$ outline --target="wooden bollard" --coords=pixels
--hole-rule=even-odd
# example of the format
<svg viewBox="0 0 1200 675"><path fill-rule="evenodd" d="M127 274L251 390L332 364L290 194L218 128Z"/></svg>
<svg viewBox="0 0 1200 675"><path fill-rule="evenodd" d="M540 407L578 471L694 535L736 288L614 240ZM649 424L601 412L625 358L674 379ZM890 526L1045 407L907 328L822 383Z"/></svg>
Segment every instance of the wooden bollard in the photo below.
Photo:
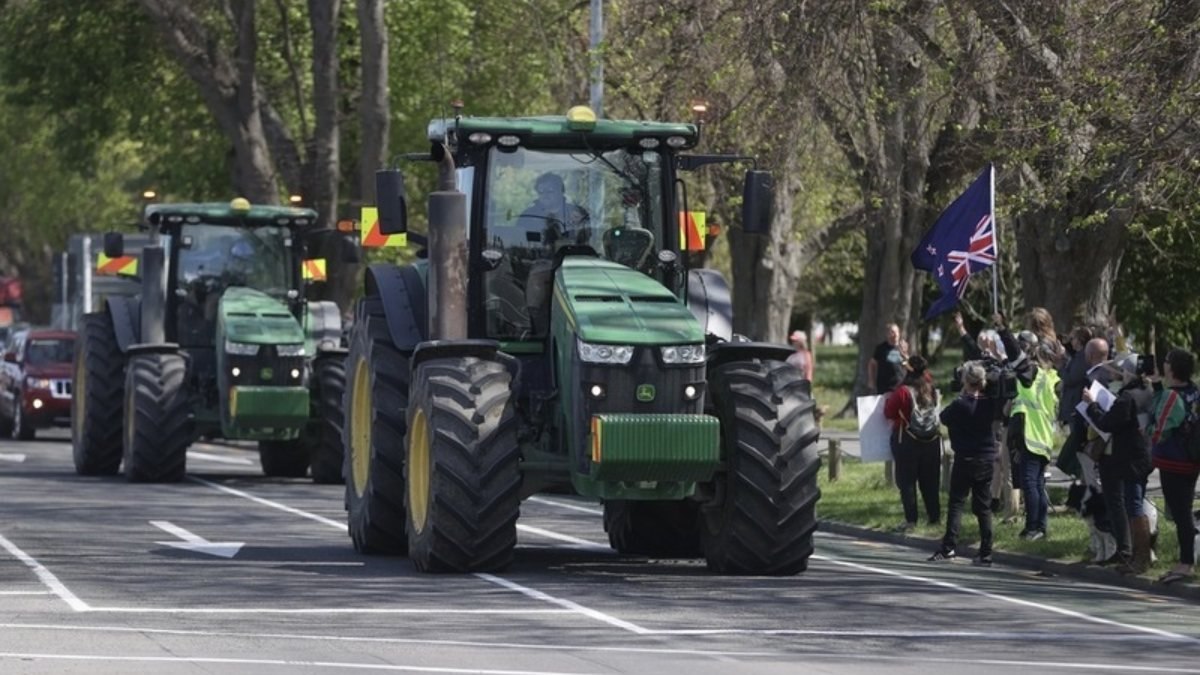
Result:
<svg viewBox="0 0 1200 675"><path fill-rule="evenodd" d="M941 457L942 473L941 481L942 491L948 493L950 489L950 479L953 457L952 453L946 453L943 449Z"/></svg>
<svg viewBox="0 0 1200 675"><path fill-rule="evenodd" d="M829 439L828 444L828 478L829 482L836 482L840 476L841 453L840 446L840 441L836 439Z"/></svg>
<svg viewBox="0 0 1200 675"><path fill-rule="evenodd" d="M889 460L885 462L884 470L886 483L890 486L895 486L896 482L895 465L893 461Z"/></svg>

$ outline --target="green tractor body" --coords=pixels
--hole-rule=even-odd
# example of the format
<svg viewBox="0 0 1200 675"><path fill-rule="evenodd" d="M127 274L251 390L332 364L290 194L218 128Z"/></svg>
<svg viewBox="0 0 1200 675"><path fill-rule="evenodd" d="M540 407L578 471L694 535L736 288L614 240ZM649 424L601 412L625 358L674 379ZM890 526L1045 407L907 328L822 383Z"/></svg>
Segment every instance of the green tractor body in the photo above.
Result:
<svg viewBox="0 0 1200 675"><path fill-rule="evenodd" d="M372 265L350 339L345 405L349 534L360 552L406 552L422 571L498 570L512 559L520 501L539 492L568 490L603 501L610 544L621 553L704 557L712 570L724 573L791 574L806 568L816 524L817 433L809 385L786 361L788 349L734 336L728 287L717 272L690 265L695 249L679 215L689 209L681 174L707 164L746 159L732 156L685 154L699 139L694 125L594 119L585 108L565 117L436 119L430 124L431 160L440 164L439 188L429 195L429 226L424 256L413 266ZM407 232L406 194L398 169L376 175L383 233ZM770 174L750 170L745 184L744 231L758 237L770 219Z"/></svg>
<svg viewBox="0 0 1200 675"><path fill-rule="evenodd" d="M187 447L199 437L259 441L260 459L267 475L304 476L312 465L314 479L324 483L341 481L340 414L337 410L344 378L340 315L334 303L305 301L302 267L307 249L316 241L315 212L307 209L248 205L243 199L229 204L157 204L146 207L144 228L151 231L152 242L142 250L139 268L141 292L135 297L109 297L99 311L85 315L74 378L73 442L77 472L87 475L116 473L122 465L130 481L178 481L185 473ZM108 234L104 254L119 258L124 248L121 234Z"/></svg>

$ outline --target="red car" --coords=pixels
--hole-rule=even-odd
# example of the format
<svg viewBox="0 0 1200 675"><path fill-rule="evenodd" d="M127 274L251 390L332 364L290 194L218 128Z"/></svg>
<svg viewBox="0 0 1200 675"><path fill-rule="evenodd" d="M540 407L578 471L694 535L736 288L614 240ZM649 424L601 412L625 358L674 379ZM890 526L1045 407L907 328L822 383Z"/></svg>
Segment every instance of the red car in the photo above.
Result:
<svg viewBox="0 0 1200 675"><path fill-rule="evenodd" d="M15 333L10 339L3 356L3 363L0 367L0 433L10 433L15 439L26 440L34 438L37 429L53 426L69 426L72 389L72 365L76 333L65 331L32 329Z"/></svg>

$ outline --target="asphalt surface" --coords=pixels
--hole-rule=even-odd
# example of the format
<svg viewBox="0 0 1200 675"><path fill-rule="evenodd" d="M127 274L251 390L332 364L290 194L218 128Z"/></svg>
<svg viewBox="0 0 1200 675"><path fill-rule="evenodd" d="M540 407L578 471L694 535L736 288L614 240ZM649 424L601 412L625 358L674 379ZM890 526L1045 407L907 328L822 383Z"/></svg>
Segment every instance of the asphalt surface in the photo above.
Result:
<svg viewBox="0 0 1200 675"><path fill-rule="evenodd" d="M54 441L0 442L0 673L321 673L384 672L570 674L639 673L909 673L1200 672L1200 606L1181 600L1006 568L976 568L963 561L933 565L913 549L822 534L808 572L791 578L713 577L697 562L615 556L606 545L598 506L561 495L536 497L523 504L516 564L501 574L428 576L415 573L406 559L358 555L345 534L342 487L262 478L254 452L198 443L189 457L189 480L174 485L131 485L118 478L85 478L74 475L69 444L60 431Z"/></svg>

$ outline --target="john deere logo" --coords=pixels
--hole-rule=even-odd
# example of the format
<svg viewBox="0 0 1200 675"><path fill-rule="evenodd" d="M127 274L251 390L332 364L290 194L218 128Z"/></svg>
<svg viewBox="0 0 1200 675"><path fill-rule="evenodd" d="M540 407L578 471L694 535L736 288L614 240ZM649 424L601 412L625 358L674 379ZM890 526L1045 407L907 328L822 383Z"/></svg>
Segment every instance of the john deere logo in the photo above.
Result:
<svg viewBox="0 0 1200 675"><path fill-rule="evenodd" d="M642 402L649 402L654 400L656 393L655 387L650 384L640 384L636 390L636 399Z"/></svg>

